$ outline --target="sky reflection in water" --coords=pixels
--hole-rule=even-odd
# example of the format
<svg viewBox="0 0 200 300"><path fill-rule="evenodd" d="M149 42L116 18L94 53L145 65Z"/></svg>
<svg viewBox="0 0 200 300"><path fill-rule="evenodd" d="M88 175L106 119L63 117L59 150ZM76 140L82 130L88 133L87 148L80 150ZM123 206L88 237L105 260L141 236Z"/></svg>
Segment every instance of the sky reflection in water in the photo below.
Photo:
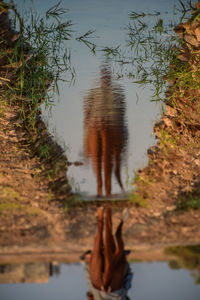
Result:
<svg viewBox="0 0 200 300"><path fill-rule="evenodd" d="M153 263L132 263L131 268L134 273L134 277L132 283L132 287L128 294L131 300L180 300L199 300L200 289L200 285L194 285L194 279L190 276L190 272L182 269L176 270L170 270L166 262L155 262ZM1 300L30 300L41 299L56 300L54 299L63 300L73 300L86 299L87 285L85 275L84 266L79 264L60 264L60 274L55 274L51 277L49 279L48 283L40 284L27 283L25 284L0 284L0 290Z"/></svg>
<svg viewBox="0 0 200 300"><path fill-rule="evenodd" d="M96 164L93 158L93 164L87 164L86 157L86 142L84 139L86 130L84 108L85 98L91 94L93 89L97 88L96 82L100 81L100 71L102 67L103 53L97 51L96 55L92 55L87 47L78 43L77 41L66 41L66 48L71 49L72 57L72 63L77 73L75 85L69 86L65 83L60 83L60 102L53 107L51 116L46 116L49 128L52 133L56 131L56 137L66 145L66 149L67 156L70 162L80 162L84 165L76 167L72 164L69 169L68 176L71 180L72 187L85 193L92 195L100 194L121 193L122 186L128 191L131 187L131 182L134 176L134 171L145 166L148 162L146 152L148 148L156 143L152 132L153 124L159 117L161 109L161 104L157 104L150 102L151 88L141 90L129 80L125 79L119 80L117 84L123 92L124 102L124 107L126 107L126 114L121 117L127 120L122 122L122 130L123 134L118 131L116 135L119 135L119 148L116 152L120 159L113 159L119 163L116 179L112 178L111 183L106 179L108 186L105 191L100 192L100 180L97 180L98 174ZM130 21L129 14L133 11L143 12L149 11L149 1L114 0L104 1L92 0L79 1L81 0L71 1L62 1L62 6L69 9L69 17L74 25L73 30L75 36L79 36L90 30L96 30L91 41L100 46L116 47L120 44L125 46L127 37L127 26ZM165 18L171 19L174 2L173 0L168 1L151 0L152 11L160 11L165 14ZM42 1L34 0L33 2L36 9L40 6L40 14L44 13L51 6L55 4L55 1ZM111 64L112 81L114 81L116 73L115 67ZM129 133L129 138L127 143L124 131L126 126ZM116 144L117 137L114 138L115 133L109 133L113 140L113 143ZM104 177L110 178L110 175L106 176L111 170L105 172ZM28 6L29 1L25 1L24 7ZM114 157L113 153L115 146L109 154ZM113 160L107 168L112 168ZM19 0L15 0L18 4L23 3ZM138 101L136 93L140 96ZM102 164L102 174L103 172L103 162Z"/></svg>
<svg viewBox="0 0 200 300"><path fill-rule="evenodd" d="M66 153L70 162L80 161L84 165L77 167L73 165L69 168L68 176L73 179L71 181L73 186L82 192L94 195L101 193L98 189L97 171L94 171L94 158L93 164L87 164L85 153L85 132L84 121L85 117L84 110L85 100L92 92L92 90L98 88L101 76L102 61L106 61L102 58L103 54L97 51L96 56L92 55L84 45L79 45L73 41L70 45L72 52L72 62L75 68L77 75L75 85L70 87L60 82L60 103L55 105L52 110L52 116L48 118L51 132L55 126L57 135L66 145L67 149ZM111 183L106 180L112 187L112 193L121 193L122 183L125 190L132 188L129 184L134 176L134 170L145 166L147 162L146 149L155 143L154 137L152 133L153 124L159 117L161 105L150 102L150 90L148 89L138 91L136 85L126 79L118 81L117 85L123 93L123 104L126 109L126 114L121 117L125 119L121 132L123 132L126 126L129 133L129 140L122 141L122 135L126 136L125 132L121 134L118 129L119 143L118 155L120 158L120 181L118 176L112 177ZM78 33L83 33L90 29L97 29L92 40L95 44L114 47L125 42L126 32L125 28L129 21L128 14L133 10L141 10L145 9L145 1L139 5L136 1L116 1L114 4L113 1L102 2L84 1L84 7L80 1L68 2L63 1L63 4L70 9L69 16L75 24L75 28ZM112 85L116 84L116 74L112 63L110 67L112 75ZM101 194L110 194L109 186ZM159 8L164 11L166 3L161 3ZM141 99L137 102L136 92ZM102 164L102 181L103 179L103 162ZM159 9L158 2L155 8ZM107 168L111 167L112 161ZM114 143L116 138L112 137ZM118 158L115 162L119 162Z"/></svg>

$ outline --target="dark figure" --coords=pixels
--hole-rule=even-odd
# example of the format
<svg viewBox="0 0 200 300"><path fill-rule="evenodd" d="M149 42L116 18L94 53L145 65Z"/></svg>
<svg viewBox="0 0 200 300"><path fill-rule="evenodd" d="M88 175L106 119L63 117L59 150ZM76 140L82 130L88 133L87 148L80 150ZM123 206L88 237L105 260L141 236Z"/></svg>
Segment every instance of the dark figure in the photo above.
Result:
<svg viewBox="0 0 200 300"><path fill-rule="evenodd" d="M110 70L107 65L101 68L101 75L99 87L90 90L89 95L85 98L84 107L84 153L86 158L91 158L93 167L97 180L97 193L99 197L103 195L102 189L103 185L102 172L104 176L104 183L105 193L107 196L111 194L111 178L113 167L117 181L121 189L123 190L123 186L120 173L122 157L126 149L127 136L127 128L125 122L125 97L122 88L118 85L113 83Z"/></svg>
<svg viewBox="0 0 200 300"><path fill-rule="evenodd" d="M87 294L89 300L109 299L124 300L128 299L127 292L131 285L132 275L130 268L126 259L126 254L124 249L124 245L122 237L122 233L123 219L120 223L117 228L115 235L115 241L112 232L112 228L111 209L106 207L105 226L105 239L103 242L103 214L104 210L101 206L98 210L98 231L94 241L94 245L92 253L88 253L85 258L87 262L86 267L86 271L88 282L89 287L89 291Z"/></svg>

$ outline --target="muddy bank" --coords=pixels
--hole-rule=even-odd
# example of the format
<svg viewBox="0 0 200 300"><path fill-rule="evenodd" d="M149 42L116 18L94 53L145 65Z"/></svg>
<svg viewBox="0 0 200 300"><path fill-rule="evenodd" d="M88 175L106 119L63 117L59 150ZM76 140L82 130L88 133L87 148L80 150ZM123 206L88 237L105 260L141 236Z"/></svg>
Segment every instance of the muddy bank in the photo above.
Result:
<svg viewBox="0 0 200 300"><path fill-rule="evenodd" d="M22 221L26 216L19 215L21 221L18 225L17 221L12 219L12 214L10 214L10 218L13 225L8 228L1 226L1 255L7 256L28 254L29 257L38 253L46 255L60 253L68 258L71 257L76 261L80 253L84 251L92 248L95 234L97 229L96 220L96 208L78 208L70 211L67 215L61 213L57 214L55 209L48 210L45 217L41 216L43 223L37 224L39 219L35 215L35 224L30 218L28 225ZM124 226L124 239L126 248L132 250L134 256L134 253L147 252L149 248L163 248L168 246L194 244L198 244L200 240L199 223L199 211L195 211L182 213L169 213L165 215L154 216L152 211L147 212L146 209L135 209L131 208L129 217ZM116 228L122 214L120 209L113 209L113 227Z"/></svg>
<svg viewBox="0 0 200 300"><path fill-rule="evenodd" d="M199 109L200 101L199 76L200 46L200 32L199 27L200 21L198 16L200 5L199 1L196 6L198 8L192 12L192 17L184 23L177 26L175 30L180 39L180 46L173 51L177 51L177 58L171 62L169 73L165 75L165 80L169 83L169 87L166 93L166 100L165 98L166 109L160 121L154 127L154 132L158 141L157 145L148 149L149 165L142 170L138 170L135 182L138 189L136 195L146 200L149 205L157 208L162 211L166 211L166 206L174 206L174 208L196 208L200 207L199 197L200 193L199 177L200 171L200 113Z"/></svg>
<svg viewBox="0 0 200 300"><path fill-rule="evenodd" d="M21 115L22 102L8 98L6 82L13 83L12 70L4 56L1 60L1 77L0 94L1 98L0 111L0 134L1 138L0 163L0 259L7 260L18 255L37 256L38 252L45 257L66 257L71 261L76 261L83 251L92 248L93 240L96 230L96 207L103 204L99 200L94 205L79 203L75 206L66 206L71 200L70 189L66 176L67 160L62 150L50 137L38 111L34 131L27 127L26 117L22 122ZM124 227L124 239L127 248L131 250L139 256L139 252L150 253L150 249L164 248L166 246L177 245L196 244L200 243L199 219L200 215L200 210L181 211L177 210L179 195L188 197L191 192L199 194L200 153L199 136L199 89L191 89L189 84L186 89L179 85L179 78L169 78L173 84L167 92L166 105L166 112L161 121L155 125L154 129L158 139L158 145L148 150L149 164L145 169L139 171L135 182L138 188L132 202L122 202L118 208L115 202L104 204L113 206L114 228L120 219L123 206L130 206L129 217ZM184 45L182 53L184 60L179 59L187 70L193 71L199 58L199 44L194 46ZM12 54L12 47L18 37L9 24L9 36L15 36L11 44L4 44L5 49ZM25 114L29 114L30 108L25 105ZM197 41L199 42L199 36L195 36ZM141 200L144 205L140 208ZM28 60L28 52L25 52ZM26 103L26 97L22 103Z"/></svg>
<svg viewBox="0 0 200 300"><path fill-rule="evenodd" d="M28 63L30 56L30 49L29 45L20 45L20 35L12 28L12 24L8 17L9 7L0 0L0 48L1 52L0 59L0 136L1 140L0 155L0 240L1 247L6 244L17 245L20 239L26 240L27 233L34 243L47 238L51 239L53 236L58 234L57 229L53 228L58 216L62 211L60 202L70 194L70 188L66 176L67 164L67 160L62 149L52 138L48 132L41 118L40 110L38 107L34 128L28 125L30 114L30 110L33 108L26 97L15 92L15 83L18 79L16 75L20 69L22 63L19 56L17 59L18 63L14 64L10 64L14 55L14 50L17 43L23 48L24 60Z"/></svg>

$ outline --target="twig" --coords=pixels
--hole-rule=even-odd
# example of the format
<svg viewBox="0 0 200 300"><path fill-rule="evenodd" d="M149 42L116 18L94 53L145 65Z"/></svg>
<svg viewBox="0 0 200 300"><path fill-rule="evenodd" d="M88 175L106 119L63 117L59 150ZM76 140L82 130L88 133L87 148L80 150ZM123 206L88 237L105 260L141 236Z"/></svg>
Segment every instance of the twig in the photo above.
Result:
<svg viewBox="0 0 200 300"><path fill-rule="evenodd" d="M5 81L6 81L10 82L10 79L5 78L1 77L0 76L0 80Z"/></svg>

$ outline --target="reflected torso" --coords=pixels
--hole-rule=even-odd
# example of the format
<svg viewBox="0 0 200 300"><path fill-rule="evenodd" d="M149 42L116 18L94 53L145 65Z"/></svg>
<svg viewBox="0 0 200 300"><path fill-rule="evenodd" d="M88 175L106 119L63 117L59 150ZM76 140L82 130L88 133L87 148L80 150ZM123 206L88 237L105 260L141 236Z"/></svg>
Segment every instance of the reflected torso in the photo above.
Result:
<svg viewBox="0 0 200 300"><path fill-rule="evenodd" d="M104 176L104 183L105 193L107 196L111 194L111 179L113 168L118 184L123 191L123 186L120 173L122 159L126 152L128 133L127 127L125 121L125 99L123 90L120 86L113 83L109 68L104 66L101 70L100 86L97 87L90 90L84 102L84 150L85 158L92 160L93 169L97 179L97 194L102 197L102 172Z"/></svg>

